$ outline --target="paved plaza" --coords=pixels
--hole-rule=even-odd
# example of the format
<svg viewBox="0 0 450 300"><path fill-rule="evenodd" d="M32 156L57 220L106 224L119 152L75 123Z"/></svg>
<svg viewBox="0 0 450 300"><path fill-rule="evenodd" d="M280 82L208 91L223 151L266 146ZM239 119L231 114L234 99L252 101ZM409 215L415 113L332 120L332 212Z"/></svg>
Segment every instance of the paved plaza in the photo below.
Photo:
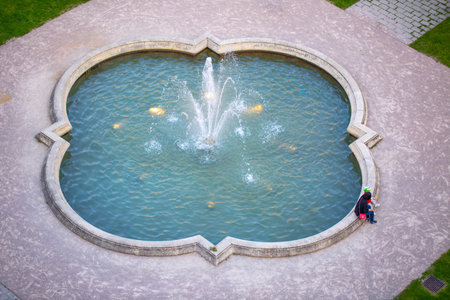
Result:
<svg viewBox="0 0 450 300"><path fill-rule="evenodd" d="M450 16L449 4L448 0L362 0L349 7L346 11L354 15L364 19L378 24L381 29L390 35L399 39L406 44L412 43L428 31L436 26Z"/></svg>
<svg viewBox="0 0 450 300"><path fill-rule="evenodd" d="M449 227L449 123L450 69L431 58L409 47L404 41L384 32L378 25L337 7L324 0L220 0L214 1L92 0L70 11L23 36L10 41L0 47L0 299L99 299L392 299L450 248ZM237 39L270 39L311 48L324 54L346 69L358 83L368 107L368 126L384 137L372 150L380 175L379 207L377 211L378 225L364 224L348 237L327 248L309 254L285 258L258 258L234 255L218 266L212 265L196 253L170 257L149 257L129 255L107 250L82 239L71 231L56 218L47 204L42 183L42 171L49 148L34 137L53 123L50 107L53 90L60 77L73 63L94 50L110 45L133 40L194 40L206 35L211 35L222 41Z"/></svg>

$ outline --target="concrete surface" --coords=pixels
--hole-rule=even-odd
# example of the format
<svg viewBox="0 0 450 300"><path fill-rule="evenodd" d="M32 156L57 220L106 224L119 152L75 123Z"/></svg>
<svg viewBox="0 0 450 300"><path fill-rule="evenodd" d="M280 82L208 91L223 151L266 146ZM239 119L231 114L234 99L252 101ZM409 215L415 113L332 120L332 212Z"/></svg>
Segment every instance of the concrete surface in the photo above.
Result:
<svg viewBox="0 0 450 300"><path fill-rule="evenodd" d="M448 187L449 177L449 121L450 70L369 24L323 0L287 0L279 1L237 0L200 1L93 0L0 47L0 234L0 281L20 299L205 299L390 299L420 274L444 252L450 249ZM56 219L47 204L42 190L41 175L48 148L35 139L35 135L50 125L50 99L57 80L73 62L92 51L106 45L132 39L194 39L208 32L222 40L247 37L270 38L305 45L327 55L348 70L358 83L368 104L369 114L368 125L384 138L372 151L380 171L381 183L377 225L366 224L344 240L324 250L296 257L271 259L233 256L216 268L197 254L169 257L141 257L117 253L96 246L75 235Z"/></svg>

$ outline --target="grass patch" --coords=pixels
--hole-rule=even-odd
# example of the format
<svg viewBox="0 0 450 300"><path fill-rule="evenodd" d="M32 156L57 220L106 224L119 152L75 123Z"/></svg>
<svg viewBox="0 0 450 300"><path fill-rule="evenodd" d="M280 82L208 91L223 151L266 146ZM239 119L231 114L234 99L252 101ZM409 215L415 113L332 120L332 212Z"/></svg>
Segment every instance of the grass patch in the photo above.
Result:
<svg viewBox="0 0 450 300"><path fill-rule="evenodd" d="M450 18L447 19L426 33L421 37L414 42L410 44L411 47L434 58L442 63L448 67L450 67Z"/></svg>
<svg viewBox="0 0 450 300"><path fill-rule="evenodd" d="M409 286L400 294L394 299L398 300L403 300L442 299L450 299L450 289L449 285L450 281L450 250L444 254L427 270L422 275L422 277L411 282ZM428 275L432 275L447 283L448 284L435 295L431 293L422 286L422 282Z"/></svg>
<svg viewBox="0 0 450 300"><path fill-rule="evenodd" d="M327 0L332 3L338 7L342 9L345 9L349 7L355 3L359 1L357 0Z"/></svg>
<svg viewBox="0 0 450 300"><path fill-rule="evenodd" d="M33 29L42 25L47 21L52 19L73 8L80 4L87 2L89 0L8 0L4 1L0 1L0 46L13 37L19 37L24 35Z"/></svg>

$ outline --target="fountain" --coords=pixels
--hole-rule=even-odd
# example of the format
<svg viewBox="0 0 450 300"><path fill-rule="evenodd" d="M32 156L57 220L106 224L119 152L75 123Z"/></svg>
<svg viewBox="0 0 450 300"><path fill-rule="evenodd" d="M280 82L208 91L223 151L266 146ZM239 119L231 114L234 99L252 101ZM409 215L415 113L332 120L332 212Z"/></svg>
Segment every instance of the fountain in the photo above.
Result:
<svg viewBox="0 0 450 300"><path fill-rule="evenodd" d="M202 74L202 97L203 103L198 103L188 89L186 92L187 96L192 104L195 112L195 119L199 128L202 142L207 145L211 146L215 144L222 128L227 119L232 115L238 116L239 112L236 108L237 103L237 99L233 99L230 103L223 104L224 105L228 105L222 112L222 97L227 84L233 84L234 82L232 78L228 77L224 83L219 94L216 93L216 84L214 77L212 61L211 57L207 57ZM190 117L184 112L183 112L188 119Z"/></svg>
<svg viewBox="0 0 450 300"><path fill-rule="evenodd" d="M313 66L293 58L257 53L236 53L220 57L211 52L189 57L159 52L144 53L98 62L128 51L127 44L117 48L103 49L86 61L68 70L55 90L54 111L59 122L41 133L40 139L52 146L45 170L45 180L51 207L65 224L85 238L105 247L123 252L148 255L172 255L197 251L215 264L234 252L249 255L294 255L327 246L330 236L348 234L359 224L350 213L362 185L377 186L365 143L376 144L378 136L362 125L358 107L364 107L351 77L340 68L326 62L318 64L335 78ZM286 53L317 63L322 57L280 45L275 52ZM142 43L143 49L188 48L184 43ZM239 52L246 47L250 50L266 49L264 43L239 44ZM72 144L63 158L69 143L54 137L54 133L61 135L73 128L64 138ZM350 119L348 131L360 138L347 147L352 140L345 131ZM72 126L64 120L66 102ZM208 42L210 48L221 54L218 44ZM362 181L353 154L362 168ZM129 51L134 52L139 43L131 46ZM79 77L92 66L86 77ZM350 102L353 114L348 115Z"/></svg>
<svg viewBox="0 0 450 300"><path fill-rule="evenodd" d="M317 233L338 222L351 208L360 188L359 173L352 162L346 129L348 121L348 102L339 86L330 78L309 65L279 56L263 54L234 54L213 58L206 53L190 59L162 54L154 55L137 55L115 59L112 68L108 64L97 66L86 79L80 80L68 98L68 113L74 127L68 136L71 144L61 168L61 186L66 198L75 210L92 224L114 234L143 240L174 239L200 234L217 244L227 234L237 237L268 242L297 239ZM341 194L351 195L347 200L335 201ZM258 68L270 71L270 76L257 72ZM339 177L337 169L345 171L345 179ZM332 209L335 216L325 218Z"/></svg>

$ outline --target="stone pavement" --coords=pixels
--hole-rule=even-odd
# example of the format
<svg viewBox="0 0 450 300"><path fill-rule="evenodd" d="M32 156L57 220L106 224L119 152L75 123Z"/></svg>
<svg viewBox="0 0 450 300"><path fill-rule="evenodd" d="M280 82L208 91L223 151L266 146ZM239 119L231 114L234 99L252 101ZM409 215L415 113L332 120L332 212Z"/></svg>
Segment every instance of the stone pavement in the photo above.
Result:
<svg viewBox="0 0 450 300"><path fill-rule="evenodd" d="M0 300L17 300L18 298L8 289L0 282Z"/></svg>
<svg viewBox="0 0 450 300"><path fill-rule="evenodd" d="M396 37L408 45L413 42L429 30L433 28L450 16L449 4L449 0L362 0L349 7L346 11L354 15L379 24L382 30L394 37Z"/></svg>
<svg viewBox="0 0 450 300"><path fill-rule="evenodd" d="M402 290L450 247L449 188L449 121L450 69L404 44L373 26L323 0L224 0L208 1L186 0L92 0L70 11L23 36L0 46L0 220L0 282L21 299L330 299L390 299ZM254 258L234 255L216 268L196 253L171 257L142 257L109 251L87 242L66 228L55 216L47 205L42 186L42 169L49 148L36 140L35 135L52 124L49 107L53 89L64 71L80 58L101 47L125 41L159 39L194 40L208 32L221 40L244 38L267 38L302 45L323 53L345 68L356 80L368 105L368 126L381 134L383 140L372 149L375 161L379 167L381 184L376 225L365 224L348 237L325 249L305 255L278 259Z"/></svg>

